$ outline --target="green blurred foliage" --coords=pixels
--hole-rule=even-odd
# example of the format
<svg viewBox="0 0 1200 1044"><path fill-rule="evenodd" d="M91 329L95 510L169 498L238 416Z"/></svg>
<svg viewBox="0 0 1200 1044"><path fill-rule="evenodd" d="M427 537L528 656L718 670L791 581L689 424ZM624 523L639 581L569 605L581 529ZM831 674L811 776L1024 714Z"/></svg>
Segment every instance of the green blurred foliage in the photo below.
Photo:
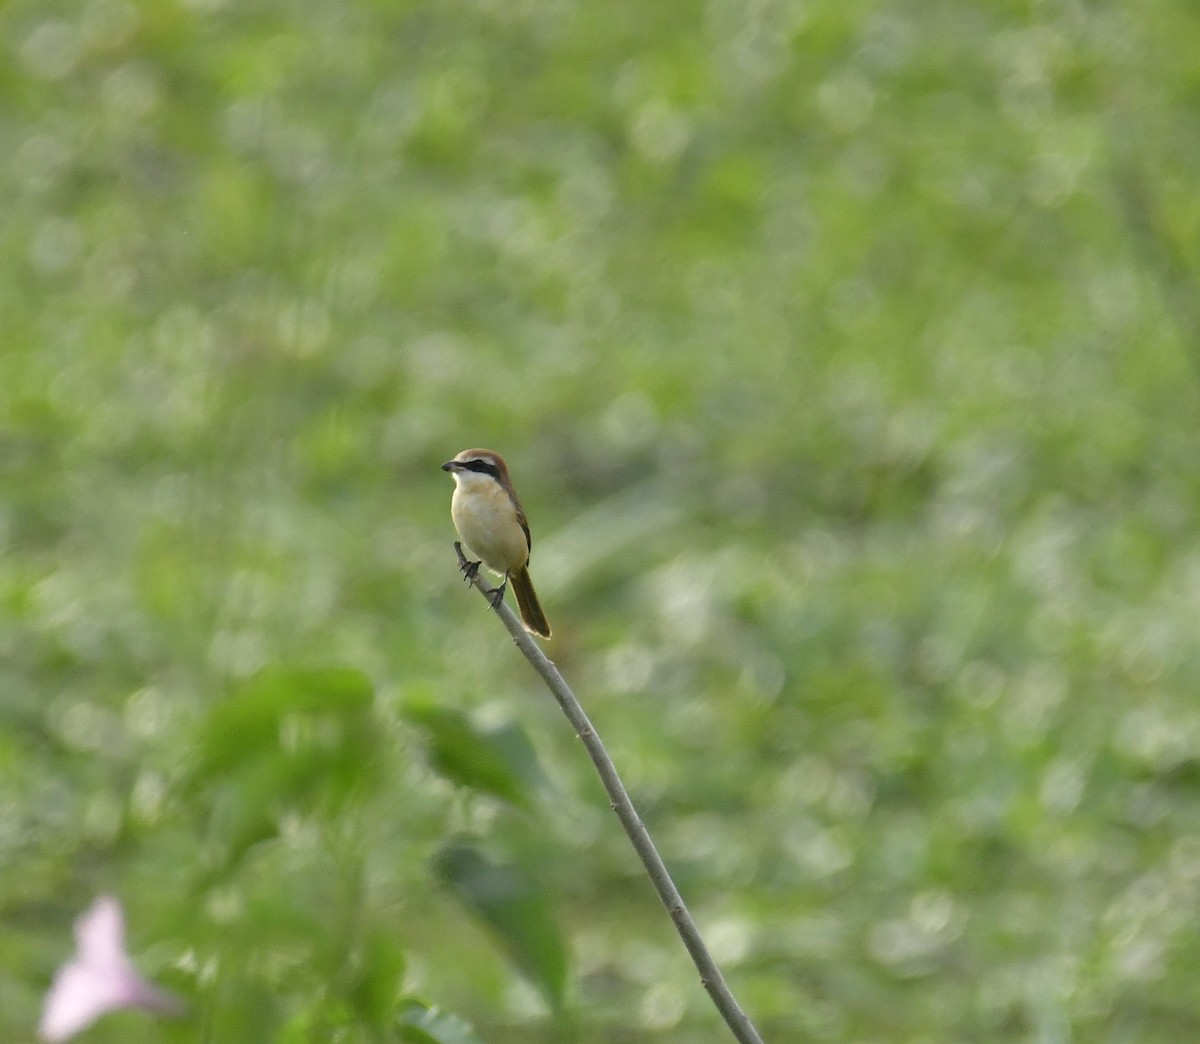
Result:
<svg viewBox="0 0 1200 1044"><path fill-rule="evenodd" d="M490 727L478 727L462 712L452 707L439 707L428 701L427 697L411 701L402 708L402 717L426 732L429 764L437 773L467 789L492 795L528 812L532 809L536 788L546 780L539 768L536 751L523 729L512 720Z"/></svg>
<svg viewBox="0 0 1200 1044"><path fill-rule="evenodd" d="M28 1039L53 968L70 951L70 921L102 890L122 897L139 966L190 999L192 1017L175 1025L124 1014L96 1026L88 1041L288 1040L695 1041L723 1033L568 728L480 600L458 581L441 462L466 445L505 451L534 529L533 574L556 634L549 649L588 707L735 991L768 1040L1178 1041L1200 1033L1192 970L1200 956L1200 714L1197 368L1200 364L1200 71L1196 14L1184 0L938 2L541 0L294 4L192 0L12 0L0 8L0 265L0 1038ZM565 1023L509 959L518 938L445 868L447 845L528 879L566 940Z"/></svg>
<svg viewBox="0 0 1200 1044"><path fill-rule="evenodd" d="M480 1044L480 1040L462 1020L416 1000L409 1000L397 1015L401 1032L399 1039L412 1044Z"/></svg>
<svg viewBox="0 0 1200 1044"><path fill-rule="evenodd" d="M566 993L567 956L553 912L553 901L540 881L519 864L492 860L472 844L455 839L435 854L434 865L438 876L494 935L544 997L555 1013L562 1012Z"/></svg>

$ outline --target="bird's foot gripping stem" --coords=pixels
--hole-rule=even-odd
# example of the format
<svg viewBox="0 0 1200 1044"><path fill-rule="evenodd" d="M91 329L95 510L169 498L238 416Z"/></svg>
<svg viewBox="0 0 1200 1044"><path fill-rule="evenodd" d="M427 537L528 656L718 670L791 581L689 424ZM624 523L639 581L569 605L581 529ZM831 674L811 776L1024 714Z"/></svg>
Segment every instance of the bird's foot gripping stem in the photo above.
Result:
<svg viewBox="0 0 1200 1044"><path fill-rule="evenodd" d="M504 598L508 582L507 573L503 582L499 587L493 589L487 593L493 609L498 609Z"/></svg>
<svg viewBox="0 0 1200 1044"><path fill-rule="evenodd" d="M462 549L462 545L460 541L455 541L454 546L458 559L460 570L463 574L465 581L470 582L476 578L481 565L481 561L471 561L467 558Z"/></svg>

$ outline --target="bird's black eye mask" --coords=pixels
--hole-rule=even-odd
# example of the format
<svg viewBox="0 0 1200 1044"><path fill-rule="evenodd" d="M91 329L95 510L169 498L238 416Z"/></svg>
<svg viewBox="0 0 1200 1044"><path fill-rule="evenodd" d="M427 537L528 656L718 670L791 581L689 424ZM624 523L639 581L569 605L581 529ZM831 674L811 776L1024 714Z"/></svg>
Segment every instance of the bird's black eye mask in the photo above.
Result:
<svg viewBox="0 0 1200 1044"><path fill-rule="evenodd" d="M496 465L488 461L480 459L474 459L460 463L462 467L469 470L490 475L494 478L499 479L499 470Z"/></svg>

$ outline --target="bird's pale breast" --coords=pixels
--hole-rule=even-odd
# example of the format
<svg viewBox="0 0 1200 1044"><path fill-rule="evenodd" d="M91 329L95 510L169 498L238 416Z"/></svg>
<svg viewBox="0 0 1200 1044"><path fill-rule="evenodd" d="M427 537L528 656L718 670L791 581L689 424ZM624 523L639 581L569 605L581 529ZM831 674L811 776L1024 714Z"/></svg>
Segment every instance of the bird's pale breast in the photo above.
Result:
<svg viewBox="0 0 1200 1044"><path fill-rule="evenodd" d="M457 485L452 500L451 510L453 522L464 543L491 569L499 573L505 573L523 567L528 562L528 545L511 500L502 487L490 480L486 482L472 482L469 486Z"/></svg>

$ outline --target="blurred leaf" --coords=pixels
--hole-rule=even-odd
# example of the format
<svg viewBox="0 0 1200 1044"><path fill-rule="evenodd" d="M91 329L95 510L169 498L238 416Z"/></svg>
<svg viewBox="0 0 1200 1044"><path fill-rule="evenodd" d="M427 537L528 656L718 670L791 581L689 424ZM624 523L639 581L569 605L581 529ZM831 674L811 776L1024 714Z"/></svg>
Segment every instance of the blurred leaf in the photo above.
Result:
<svg viewBox="0 0 1200 1044"><path fill-rule="evenodd" d="M435 872L463 904L492 932L520 969L541 992L555 1011L561 1011L564 1000L568 966L567 952L555 919L550 898L542 885L523 868L515 864L493 863L476 848L464 842L454 842L441 849L434 858Z"/></svg>
<svg viewBox="0 0 1200 1044"><path fill-rule="evenodd" d="M204 781L205 791L212 793L213 827L230 858L236 859L252 844L274 834L279 817L287 810L309 811L321 805L335 811L351 795L370 782L377 767L378 732L372 714L372 686L361 673L344 669L287 671L275 669L262 672L211 711L196 742L199 754L195 775Z"/></svg>
<svg viewBox="0 0 1200 1044"><path fill-rule="evenodd" d="M544 779L537 762L536 752L523 729L515 723L507 722L493 728L479 728L463 712L422 702L413 702L402 711L406 719L423 729L429 736L428 754L431 766L444 777L461 786L493 795L526 811L532 809L533 791Z"/></svg>
<svg viewBox="0 0 1200 1044"><path fill-rule="evenodd" d="M360 974L353 991L360 1009L365 1011L372 1023L380 1027L386 1026L391 1019L400 993L405 969L405 954L392 932L379 926L370 931L363 945Z"/></svg>
<svg viewBox="0 0 1200 1044"><path fill-rule="evenodd" d="M350 669L290 670L269 667L253 677L238 691L212 708L199 738L200 772L218 774L237 765L264 748L278 750L282 725L288 719L298 715L327 715L353 721L371 708L373 688L365 675Z"/></svg>
<svg viewBox="0 0 1200 1044"><path fill-rule="evenodd" d="M208 824L209 843L215 847L209 858L209 873L219 878L229 866L237 862L251 847L276 835L278 831L278 807L272 796L276 793L274 778L269 771L261 771L252 777L250 773L241 773L236 783L224 783L211 790L209 797L211 812Z"/></svg>
<svg viewBox="0 0 1200 1044"><path fill-rule="evenodd" d="M397 1016L396 1023L400 1031L400 1039L413 1044L482 1044L482 1040L464 1020L416 998L408 998L403 1002Z"/></svg>

